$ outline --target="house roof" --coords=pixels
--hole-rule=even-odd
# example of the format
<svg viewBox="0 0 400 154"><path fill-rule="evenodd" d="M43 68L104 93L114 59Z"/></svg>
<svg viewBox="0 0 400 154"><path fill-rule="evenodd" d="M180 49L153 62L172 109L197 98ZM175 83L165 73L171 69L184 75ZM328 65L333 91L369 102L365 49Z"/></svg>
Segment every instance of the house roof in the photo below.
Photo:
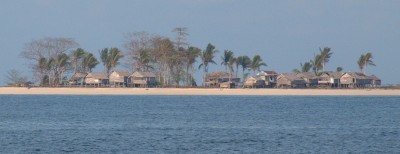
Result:
<svg viewBox="0 0 400 154"><path fill-rule="evenodd" d="M248 78L247 77L246 81L250 81L253 80L251 81L264 80L258 76L252 76Z"/></svg>
<svg viewBox="0 0 400 154"><path fill-rule="evenodd" d="M130 75L129 71L121 70L115 70L117 71L112 71L114 72L121 76L129 76Z"/></svg>
<svg viewBox="0 0 400 154"><path fill-rule="evenodd" d="M324 72L322 76L321 74L321 77L330 77L336 79L340 79L342 77L343 73L339 72L335 72L329 71L328 72Z"/></svg>
<svg viewBox="0 0 400 154"><path fill-rule="evenodd" d="M261 75L265 76L270 75L279 75L274 71L259 71L261 72L257 73L257 75Z"/></svg>
<svg viewBox="0 0 400 154"><path fill-rule="evenodd" d="M107 74L99 72L95 72L97 73L90 73L85 77L88 78L103 79L108 79L108 78Z"/></svg>
<svg viewBox="0 0 400 154"><path fill-rule="evenodd" d="M303 80L301 77L297 76L297 73L283 73L279 75L278 78L280 78L284 77L291 81L298 80Z"/></svg>
<svg viewBox="0 0 400 154"><path fill-rule="evenodd" d="M370 75L372 76L368 76L369 79L376 80L381 80L381 79L374 75Z"/></svg>
<svg viewBox="0 0 400 154"><path fill-rule="evenodd" d="M355 72L348 72L344 74L347 74L357 79L369 79L368 76L363 73Z"/></svg>
<svg viewBox="0 0 400 154"><path fill-rule="evenodd" d="M134 73L129 76L132 77L156 77L156 75L154 73L150 72L135 71Z"/></svg>
<svg viewBox="0 0 400 154"><path fill-rule="evenodd" d="M213 72L206 75L206 78L229 78L229 73L218 71L217 72ZM232 78L236 78L236 76L234 75L232 75Z"/></svg>
<svg viewBox="0 0 400 154"><path fill-rule="evenodd" d="M313 79L317 78L317 77L314 72L300 72L302 73L297 73L296 76L303 78Z"/></svg>
<svg viewBox="0 0 400 154"><path fill-rule="evenodd" d="M75 80L86 77L88 74L86 73L80 72L75 73L73 76L72 76L70 80Z"/></svg>

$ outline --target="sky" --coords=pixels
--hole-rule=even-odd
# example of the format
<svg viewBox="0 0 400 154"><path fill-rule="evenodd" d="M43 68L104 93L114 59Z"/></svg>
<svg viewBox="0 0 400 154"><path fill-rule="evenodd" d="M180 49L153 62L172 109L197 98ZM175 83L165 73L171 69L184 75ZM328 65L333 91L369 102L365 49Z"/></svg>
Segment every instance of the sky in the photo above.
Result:
<svg viewBox="0 0 400 154"><path fill-rule="evenodd" d="M14 69L24 72L29 77L32 73L28 68L27 61L20 56L25 44L33 40L48 37L61 37L72 38L79 43L80 47L97 55L98 51L106 47L118 47L124 50L123 45L127 33L145 31L149 33L174 38L172 30L176 27L188 27L188 44L204 49L208 43L214 44L219 52L216 57L217 65L210 65L210 71L223 70L220 58L224 50L233 50L236 56L245 55L252 56L259 54L267 65L261 70L274 70L279 73L290 72L296 68L300 68L300 63L309 61L314 55L319 52L319 48L330 47L333 54L326 66L326 70L335 70L338 66L343 67L345 71L359 71L357 61L361 54L372 52L376 67L367 67L366 74L374 74L382 79L383 84L400 84L399 52L398 47L400 43L400 1L396 0L293 0L196 0L26 0L22 1L10 0L2 0L0 10L0 85L5 85L7 71ZM104 70L99 64L95 70ZM200 73L196 81L201 82Z"/></svg>

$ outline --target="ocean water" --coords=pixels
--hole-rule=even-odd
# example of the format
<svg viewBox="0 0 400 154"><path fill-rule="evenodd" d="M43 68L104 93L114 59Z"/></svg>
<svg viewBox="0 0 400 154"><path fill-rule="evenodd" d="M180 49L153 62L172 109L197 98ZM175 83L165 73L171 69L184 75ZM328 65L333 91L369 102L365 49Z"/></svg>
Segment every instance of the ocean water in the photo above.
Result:
<svg viewBox="0 0 400 154"><path fill-rule="evenodd" d="M276 96L86 96L0 95L0 153L400 153L400 97L298 97Z"/></svg>

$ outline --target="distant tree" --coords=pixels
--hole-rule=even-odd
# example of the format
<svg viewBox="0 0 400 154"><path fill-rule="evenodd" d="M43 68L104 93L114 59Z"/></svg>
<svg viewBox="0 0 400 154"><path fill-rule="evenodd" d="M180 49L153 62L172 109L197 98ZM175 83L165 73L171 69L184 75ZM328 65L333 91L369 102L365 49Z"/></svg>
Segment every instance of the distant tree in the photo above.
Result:
<svg viewBox="0 0 400 154"><path fill-rule="evenodd" d="M81 65L80 65L82 62L84 55L85 57L85 53L84 49L80 48L78 48L72 52L71 57L71 62L73 66L73 72L74 74L79 71L80 73L81 69Z"/></svg>
<svg viewBox="0 0 400 154"><path fill-rule="evenodd" d="M109 52L108 48L105 48L100 51L100 55L101 61L104 67L105 71L105 73L109 74L110 72L111 66L109 60L110 62Z"/></svg>
<svg viewBox="0 0 400 154"><path fill-rule="evenodd" d="M157 58L153 56L152 55L152 46L154 42L153 41L153 36L146 32L142 31L143 32L138 32L128 33L128 34L125 41L124 46L126 50L124 53L125 59L125 65L127 66L133 71L137 70L138 71L143 71L147 69L145 68L153 67L150 65L153 59Z"/></svg>
<svg viewBox="0 0 400 154"><path fill-rule="evenodd" d="M6 84L9 86L15 86L19 83L23 83L27 82L27 77L23 76L23 74L21 72L14 69L12 69L8 71L6 75L6 80L7 78Z"/></svg>
<svg viewBox="0 0 400 154"><path fill-rule="evenodd" d="M123 58L123 55L121 51L117 48L110 48L108 57L109 67L112 69L110 70L114 70L116 66L120 64L120 59Z"/></svg>
<svg viewBox="0 0 400 154"><path fill-rule="evenodd" d="M216 62L214 60L215 55L217 52L217 50L215 50L215 46L214 46L210 43L209 43L206 48L202 53L200 59L201 57L201 64L199 65L199 69L203 68L203 86L206 80L206 76L208 72L209 64L216 64Z"/></svg>
<svg viewBox="0 0 400 154"><path fill-rule="evenodd" d="M70 58L67 54L63 53L59 55L58 55L56 59L55 60L55 65L56 69L55 73L56 71L58 75L58 77L54 80L58 80L58 84L62 84L62 82L64 78L64 73L66 70L66 66L67 68L70 64ZM57 81L53 81L55 82Z"/></svg>
<svg viewBox="0 0 400 154"><path fill-rule="evenodd" d="M304 63L300 63L301 70L295 69L292 71L296 73L305 72L309 72L311 69L313 67L311 62L306 62L303 64Z"/></svg>
<svg viewBox="0 0 400 154"><path fill-rule="evenodd" d="M96 57L91 53L87 53L84 58L83 61L83 66L84 70L88 72L92 72L92 69L96 67L99 63Z"/></svg>
<svg viewBox="0 0 400 154"><path fill-rule="evenodd" d="M237 60L236 59L233 55L232 56L229 60L228 63L229 77L229 82L231 82L232 75L234 71L233 66L233 64L235 64Z"/></svg>
<svg viewBox="0 0 400 154"><path fill-rule="evenodd" d="M318 55L315 55L313 60L310 61L313 67L313 70L315 74L318 74L323 67L322 63L323 59L323 58L320 54L316 54Z"/></svg>
<svg viewBox="0 0 400 154"><path fill-rule="evenodd" d="M237 64L238 62L241 67L242 67L242 71L243 81L245 80L245 70L249 68L250 67L251 67L252 62L250 58L247 56L241 56L237 57Z"/></svg>
<svg viewBox="0 0 400 154"><path fill-rule="evenodd" d="M253 57L253 61L252 59L250 67L253 71L253 75L257 74L256 73L256 71L260 71L260 67L263 66L267 66L267 64L262 61L264 60L262 60L260 55L256 55Z"/></svg>
<svg viewBox="0 0 400 154"><path fill-rule="evenodd" d="M322 49L320 47L319 51L320 49L320 59L321 57L320 62L322 64L320 64L322 67L322 72L326 71L325 70L326 63L329 62L330 57L331 59L332 52L329 52L332 50L328 47L326 47Z"/></svg>
<svg viewBox="0 0 400 154"><path fill-rule="evenodd" d="M230 60L234 57L234 53L232 51L228 50L224 50L224 53L222 57L221 55L221 61L222 59L221 65L225 65L225 68L227 72L228 70L228 64Z"/></svg>
<svg viewBox="0 0 400 154"><path fill-rule="evenodd" d="M336 72L342 72L343 70L343 68L341 67L337 67L336 70Z"/></svg>
<svg viewBox="0 0 400 154"><path fill-rule="evenodd" d="M193 76L194 72L194 68L193 66L196 61L196 59L200 56L201 52L201 49L192 46L188 48L187 56L186 54L187 62L186 69L187 75L186 79L190 81L188 86L190 86L194 85L192 80L194 80Z"/></svg>
<svg viewBox="0 0 400 154"><path fill-rule="evenodd" d="M367 52L364 56L364 54L362 54L357 62L359 66L361 72L365 74L365 69L367 66L368 65L372 66L376 66L374 62L372 60L373 57L371 52Z"/></svg>
<svg viewBox="0 0 400 154"><path fill-rule="evenodd" d="M55 81L59 79L59 75L63 73L67 67L60 68L57 64L56 60L63 54L67 54L74 49L79 46L73 39L60 37L56 38L52 38L48 37L48 38L39 39L26 43L22 52L21 53L22 57L28 60L30 67L34 73L34 78L39 79L42 81L45 76L47 76L49 86L53 86L53 84L58 84ZM41 68L40 64L40 60L44 60L45 58L46 62L51 62L52 66L50 67L49 71L45 71Z"/></svg>

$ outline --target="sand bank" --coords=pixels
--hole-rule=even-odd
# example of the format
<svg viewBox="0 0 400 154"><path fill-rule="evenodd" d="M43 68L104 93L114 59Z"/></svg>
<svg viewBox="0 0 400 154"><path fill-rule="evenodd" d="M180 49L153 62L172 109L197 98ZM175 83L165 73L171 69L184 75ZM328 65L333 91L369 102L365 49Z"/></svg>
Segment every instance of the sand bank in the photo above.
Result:
<svg viewBox="0 0 400 154"><path fill-rule="evenodd" d="M30 88L0 87L0 94L7 95L250 95L258 95L262 96L265 95L288 96L400 96L400 90L369 89L227 89L209 88L211 89L203 88L36 88L38 87Z"/></svg>

